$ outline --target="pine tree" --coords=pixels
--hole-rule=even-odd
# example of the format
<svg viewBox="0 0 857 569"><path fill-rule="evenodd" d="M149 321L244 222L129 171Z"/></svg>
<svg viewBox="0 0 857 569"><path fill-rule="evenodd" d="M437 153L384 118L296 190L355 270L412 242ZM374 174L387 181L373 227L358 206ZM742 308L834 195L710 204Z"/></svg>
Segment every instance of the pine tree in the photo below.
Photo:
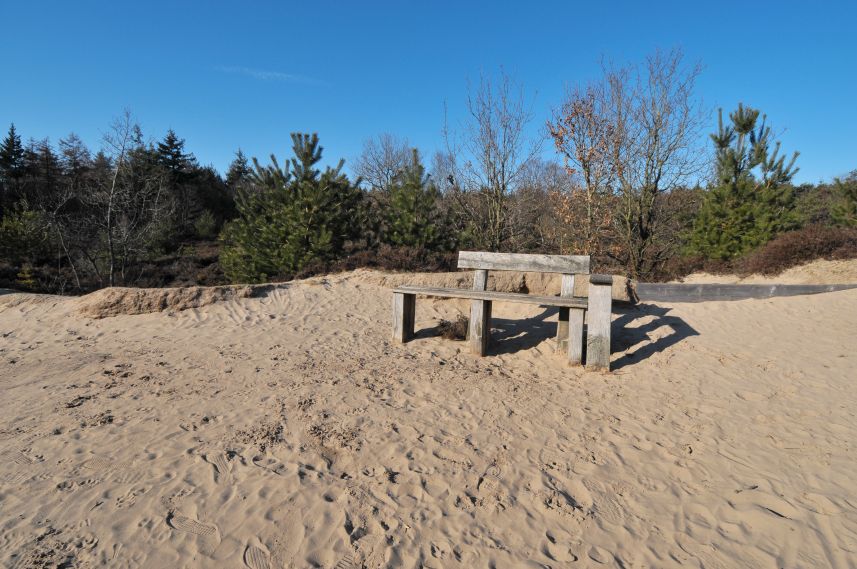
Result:
<svg viewBox="0 0 857 569"><path fill-rule="evenodd" d="M385 240L390 245L420 247L432 250L448 249L449 241L445 222L438 207L440 192L425 172L417 149L413 149L410 163L394 176L390 188L389 204L386 211L387 225Z"/></svg>
<svg viewBox="0 0 857 569"><path fill-rule="evenodd" d="M343 160L334 168L318 169L323 149L318 143L318 135L292 134L294 156L282 169L273 155L270 165L263 166L254 158L255 169L250 178L257 192L239 188L236 204L240 217L228 224L221 237L225 244L220 260L228 275L235 281L262 281L272 276L292 274L313 261L325 261L341 255L346 243L359 235L359 227L355 217L361 196L359 189L342 172Z"/></svg>
<svg viewBox="0 0 857 569"><path fill-rule="evenodd" d="M249 162L241 149L236 152L234 160L231 163L227 171L226 178L226 184L228 188L234 191L243 182L249 177L252 172Z"/></svg>
<svg viewBox="0 0 857 569"><path fill-rule="evenodd" d="M155 160L165 172L165 185L169 193L173 198L176 205L176 220L178 224L178 230L189 230L192 226L192 220L203 212L197 194L191 183L197 165L195 157L185 151L185 140L179 138L173 130L169 129L163 140L157 143L154 149Z"/></svg>
<svg viewBox="0 0 857 569"><path fill-rule="evenodd" d="M60 139L59 144L62 165L65 171L73 180L77 180L85 174L86 170L90 167L92 159L89 150L80 138L76 134L72 132L65 139Z"/></svg>
<svg viewBox="0 0 857 569"><path fill-rule="evenodd" d="M10 126L9 130L0 147L0 175L5 179L16 178L21 176L23 168L24 149L20 138L13 122Z"/></svg>
<svg viewBox="0 0 857 569"><path fill-rule="evenodd" d="M163 140L157 143L156 152L158 162L171 173L175 175L183 173L187 173L188 169L195 164L196 160L192 153L185 153L185 140L179 138L173 130L169 129Z"/></svg>
<svg viewBox="0 0 857 569"><path fill-rule="evenodd" d="M837 225L849 227L857 227L857 170L850 173L844 180L838 179L835 180L835 187L837 196L837 200L832 207L831 214L832 221Z"/></svg>
<svg viewBox="0 0 857 569"><path fill-rule="evenodd" d="M795 163L799 153L795 152L787 164L785 156L780 156L780 143L774 141L764 115L759 119L760 111L741 105L730 116L731 125L725 126L720 110L718 133L711 135L716 153L716 183L707 193L695 222L689 245L692 252L723 260L735 258L768 241L781 232L796 228L798 224L794 193L790 183L797 170Z"/></svg>
<svg viewBox="0 0 857 569"><path fill-rule="evenodd" d="M7 134L0 145L0 219L6 209L19 198L20 186L20 179L23 175L24 167L24 150L20 137L12 123Z"/></svg>

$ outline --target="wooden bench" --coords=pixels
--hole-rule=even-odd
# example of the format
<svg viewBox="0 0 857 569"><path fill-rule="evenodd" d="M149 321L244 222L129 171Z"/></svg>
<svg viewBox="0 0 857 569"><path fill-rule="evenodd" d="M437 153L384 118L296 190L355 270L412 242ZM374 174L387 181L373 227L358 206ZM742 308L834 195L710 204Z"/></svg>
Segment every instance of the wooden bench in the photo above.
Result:
<svg viewBox="0 0 857 569"><path fill-rule="evenodd" d="M472 289L401 286L393 289L393 340L404 343L413 338L417 295L445 298L472 299L468 337L472 353L481 356L485 355L490 335L492 302L499 301L526 303L559 308L559 322L557 330L557 350L565 353L571 364L582 364L584 352L584 319L588 310L588 330L586 342L586 368L609 369L610 351L610 333L612 302L612 277L608 275L590 275L590 256L569 256L497 253L460 251L457 268L475 269ZM540 296L518 293L487 291L488 270L553 273L562 274L560 296ZM588 298L574 297L574 281L577 276L588 279Z"/></svg>

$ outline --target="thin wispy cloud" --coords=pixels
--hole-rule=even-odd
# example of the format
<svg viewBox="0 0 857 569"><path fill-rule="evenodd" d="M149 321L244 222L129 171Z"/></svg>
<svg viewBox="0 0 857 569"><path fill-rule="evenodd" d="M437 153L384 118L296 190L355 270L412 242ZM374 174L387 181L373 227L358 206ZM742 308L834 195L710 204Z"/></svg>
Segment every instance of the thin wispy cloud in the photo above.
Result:
<svg viewBox="0 0 857 569"><path fill-rule="evenodd" d="M305 76L277 71L259 69L237 66L220 66L215 69L221 72L230 74L241 75L262 81L295 83L298 84L310 84L317 85L324 84L320 80Z"/></svg>

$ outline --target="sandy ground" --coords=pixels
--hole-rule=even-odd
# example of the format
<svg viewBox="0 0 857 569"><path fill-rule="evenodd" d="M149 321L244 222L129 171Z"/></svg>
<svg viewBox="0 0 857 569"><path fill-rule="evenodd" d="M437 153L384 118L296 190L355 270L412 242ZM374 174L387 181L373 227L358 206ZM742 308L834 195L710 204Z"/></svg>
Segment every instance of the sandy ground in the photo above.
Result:
<svg viewBox="0 0 857 569"><path fill-rule="evenodd" d="M857 291L778 299L630 307L614 314L613 373L599 374L568 367L553 350L556 314L523 305L495 304L494 339L489 356L475 359L462 344L432 336L439 318L451 318L467 308L463 302L419 299L417 307L418 338L405 346L390 343L390 295L377 274L359 272L209 299L188 309L91 319L93 300L5 293L0 300L0 563L12 567L282 568L435 567L734 567L777 568L857 567L857 390L853 389L857 365Z"/></svg>
<svg viewBox="0 0 857 569"><path fill-rule="evenodd" d="M715 275L704 273L695 273L679 281L690 284L705 283L732 284L850 284L857 283L857 258L848 260L819 260L789 269L778 275L751 275L743 277L735 275Z"/></svg>

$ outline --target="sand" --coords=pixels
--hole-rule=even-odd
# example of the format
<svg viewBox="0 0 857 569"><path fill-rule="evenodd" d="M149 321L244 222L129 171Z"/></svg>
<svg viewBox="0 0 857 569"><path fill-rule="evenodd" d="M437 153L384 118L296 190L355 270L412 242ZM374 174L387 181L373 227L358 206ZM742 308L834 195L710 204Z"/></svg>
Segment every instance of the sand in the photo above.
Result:
<svg viewBox="0 0 857 569"><path fill-rule="evenodd" d="M791 268L778 275L755 275L742 276L727 274L694 273L676 282L682 282L690 284L705 284L709 283L726 284L852 284L857 283L857 258L847 260L818 260Z"/></svg>
<svg viewBox="0 0 857 569"><path fill-rule="evenodd" d="M612 373L590 373L566 365L553 349L556 314L524 305L495 304L494 343L487 358L471 357L462 343L431 336L439 318L453 318L468 307L462 301L418 300L417 339L403 346L390 343L390 293L378 283L389 277L360 271L257 290L251 297L218 298L196 308L92 318L81 309L91 300L16 294L0 294L0 565L12 567L280 568L445 567L836 567L857 567L857 397L855 389L857 291L737 302L637 306L617 310ZM157 306L157 302L137 299L128 306Z"/></svg>

